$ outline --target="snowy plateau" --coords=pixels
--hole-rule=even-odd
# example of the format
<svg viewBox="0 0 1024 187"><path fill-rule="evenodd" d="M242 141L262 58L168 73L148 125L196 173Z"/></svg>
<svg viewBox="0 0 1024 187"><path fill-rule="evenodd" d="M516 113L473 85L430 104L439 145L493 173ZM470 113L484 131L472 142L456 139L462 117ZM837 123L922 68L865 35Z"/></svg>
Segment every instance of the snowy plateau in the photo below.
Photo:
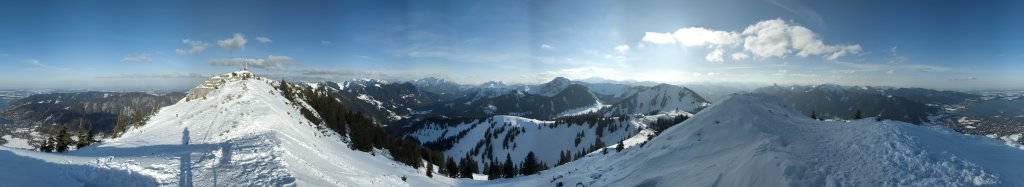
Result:
<svg viewBox="0 0 1024 187"><path fill-rule="evenodd" d="M871 118L849 121L820 121L809 118L776 97L759 94L735 94L715 104L703 102L694 94L677 95L672 87L658 86L612 106L596 105L610 113L660 113L615 122L618 131L608 131L602 139L606 146L579 159L532 175L497 180L456 179L438 175L427 178L425 168L415 169L394 160L385 149L368 153L350 149L347 141L332 131L319 129L300 113L300 108L309 107L306 103L291 104L275 86L280 83L264 78L228 79L201 99L183 100L161 109L143 126L129 129L124 135L78 150L61 153L48 153L0 146L0 186L973 186L1024 186L1024 151L998 140L981 136L963 135L947 128ZM552 126L556 122L505 115L495 115L482 120L423 128L408 135L423 140L437 140L465 130L467 134L446 153L452 155L466 154L492 128L516 127L524 131L507 149L498 140L490 145L499 148L491 154L522 158L526 149L538 152L542 161L551 164L558 158L554 152L569 149L574 153L596 142L595 134L604 130L585 125L573 126ZM657 134L647 127L647 123L665 115L686 115L688 119ZM574 146L570 141L581 131L585 138ZM612 150L619 141L625 145L622 151Z"/></svg>

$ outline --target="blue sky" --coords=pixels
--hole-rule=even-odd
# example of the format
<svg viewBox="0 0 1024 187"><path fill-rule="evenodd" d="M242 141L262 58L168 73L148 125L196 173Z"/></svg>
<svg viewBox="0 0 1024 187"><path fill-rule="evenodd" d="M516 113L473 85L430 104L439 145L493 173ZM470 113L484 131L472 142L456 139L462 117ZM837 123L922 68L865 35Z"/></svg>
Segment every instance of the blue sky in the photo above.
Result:
<svg viewBox="0 0 1024 187"><path fill-rule="evenodd" d="M1024 24L1018 24L1024 13L1024 4L1016 1L795 1L791 0L753 1L716 1L250 1L3 1L0 5L0 88L189 88L211 74L238 69L237 63L251 62L259 75L296 80L346 80L356 77L407 80L433 76L470 84L493 80L514 83L540 83L560 75L573 79L596 77L618 80L640 80L682 84L693 83L744 82L766 84L818 84L823 83L951 89L1020 88L1024 85L1024 65L1018 61L1024 57Z"/></svg>

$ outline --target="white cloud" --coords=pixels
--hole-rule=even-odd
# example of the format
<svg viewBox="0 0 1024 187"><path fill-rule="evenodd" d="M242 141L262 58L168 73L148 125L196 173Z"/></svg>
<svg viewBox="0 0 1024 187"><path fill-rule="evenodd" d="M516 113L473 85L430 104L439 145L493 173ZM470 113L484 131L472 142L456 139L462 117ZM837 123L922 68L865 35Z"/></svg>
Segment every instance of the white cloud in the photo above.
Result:
<svg viewBox="0 0 1024 187"><path fill-rule="evenodd" d="M722 31L710 30L698 27L692 27L688 28L683 28L676 31L672 35L679 43L685 46L693 46L716 45L728 45L735 44L740 42L740 37L739 33Z"/></svg>
<svg viewBox="0 0 1024 187"><path fill-rule="evenodd" d="M977 80L976 77L966 77L964 78L957 78L949 79L949 81L970 81Z"/></svg>
<svg viewBox="0 0 1024 187"><path fill-rule="evenodd" d="M615 61L620 62L625 60L626 58L625 56L617 55L613 55L607 54L603 56L606 59Z"/></svg>
<svg viewBox="0 0 1024 187"><path fill-rule="evenodd" d="M27 69L31 71L42 72L55 72L66 71L69 69L53 67L43 64L40 60L34 59L26 59L22 61L32 66L33 67Z"/></svg>
<svg viewBox="0 0 1024 187"><path fill-rule="evenodd" d="M224 50L233 51L242 49L244 50L245 45L247 41L243 35L239 33L235 33L232 38L224 39L225 40L220 40L217 42L220 47L226 49Z"/></svg>
<svg viewBox="0 0 1024 187"><path fill-rule="evenodd" d="M112 79L208 79L214 75L210 75L198 73L181 73L159 74L139 73L137 74L111 75L97 76L95 78Z"/></svg>
<svg viewBox="0 0 1024 187"><path fill-rule="evenodd" d="M838 48L838 49L834 51L832 55L828 56L827 59L830 60L834 61L838 59L840 57L845 55L846 54L855 54L859 53L863 50L862 49L859 44L854 45L842 46Z"/></svg>
<svg viewBox="0 0 1024 187"><path fill-rule="evenodd" d="M746 28L742 33L746 36L743 47L754 55L760 57L782 57L789 53L789 39L787 35L788 26L782 19L773 19L759 22Z"/></svg>
<svg viewBox="0 0 1024 187"><path fill-rule="evenodd" d="M925 65L906 65L903 67L906 67L914 70L915 71L931 73L940 72L948 72L954 70L951 68L937 66Z"/></svg>
<svg viewBox="0 0 1024 187"><path fill-rule="evenodd" d="M630 51L631 49L632 48L628 45L619 45L615 47L614 50L620 53L625 53Z"/></svg>
<svg viewBox="0 0 1024 187"><path fill-rule="evenodd" d="M256 40L257 42L264 43L269 43L273 41L269 38L265 37L257 37Z"/></svg>
<svg viewBox="0 0 1024 187"><path fill-rule="evenodd" d="M591 78L592 77L599 77L610 80L623 81L631 80L636 81L651 81L665 83L679 82L695 78L696 72L684 72L668 69L662 69L651 71L637 71L619 68L590 66L580 67L554 70L531 74L521 75L521 80L528 82L545 82L550 80L555 77L565 77L574 80ZM720 75L716 73L715 75Z"/></svg>
<svg viewBox="0 0 1024 187"><path fill-rule="evenodd" d="M793 51L795 51L797 56L804 57L830 54L825 58L833 61L847 54L855 54L860 53L862 49L859 44L849 45L827 45L819 38L817 34L805 27L797 25L791 25L780 19L774 19L760 22L745 29L743 34L748 36L745 39L744 48L759 57L783 57Z"/></svg>
<svg viewBox="0 0 1024 187"><path fill-rule="evenodd" d="M323 45L332 45L332 42L330 41L322 40L321 43Z"/></svg>
<svg viewBox="0 0 1024 187"><path fill-rule="evenodd" d="M547 44L542 44L541 43L540 48L548 50L552 50L556 48L552 46Z"/></svg>
<svg viewBox="0 0 1024 187"><path fill-rule="evenodd" d="M778 57L783 58L794 52L798 57L822 56L826 59L834 61L843 56L850 54L858 54L863 50L859 44L847 45L829 45L822 41L818 35L806 27L791 24L781 19L773 19L758 22L745 28L742 32L713 30L699 27L682 28L671 34L666 33L646 32L641 41L659 44L669 44L678 43L684 47L701 46L719 48L742 44L742 49L750 54L734 55L735 59L745 59L751 56L762 58ZM709 53L708 57L715 57Z"/></svg>
<svg viewBox="0 0 1024 187"><path fill-rule="evenodd" d="M737 52L730 55L732 60L737 61L739 61L744 60L750 58L748 57L750 56L745 53L741 52Z"/></svg>
<svg viewBox="0 0 1024 187"><path fill-rule="evenodd" d="M888 69L890 70L886 71L886 74L890 74L890 75L895 73L895 70L893 69Z"/></svg>
<svg viewBox="0 0 1024 187"><path fill-rule="evenodd" d="M182 40L182 44L183 43L191 46L191 48L187 50L181 49L177 49L174 51L178 54L183 55L193 55L198 54L204 51L209 45L210 44L200 41L198 41L189 39L186 39Z"/></svg>
<svg viewBox="0 0 1024 187"><path fill-rule="evenodd" d="M724 60L723 55L724 57L724 50L720 48L717 48L705 56L705 59L710 62L723 62Z"/></svg>
<svg viewBox="0 0 1024 187"><path fill-rule="evenodd" d="M211 65L220 66L236 66L241 67L242 65L247 63L249 67L253 67L272 70L279 70L283 69L285 64L292 62L292 58L287 56L281 56L269 55L265 58L236 58L216 59L210 62Z"/></svg>
<svg viewBox="0 0 1024 187"><path fill-rule="evenodd" d="M665 33L649 32L645 32L645 33L644 37L640 40L643 41L658 44L673 44L677 41L676 40L672 35L673 34Z"/></svg>
<svg viewBox="0 0 1024 187"><path fill-rule="evenodd" d="M143 54L142 54L131 56L126 56L124 57L119 61L124 62L152 62L153 59L152 58L150 54L146 53Z"/></svg>

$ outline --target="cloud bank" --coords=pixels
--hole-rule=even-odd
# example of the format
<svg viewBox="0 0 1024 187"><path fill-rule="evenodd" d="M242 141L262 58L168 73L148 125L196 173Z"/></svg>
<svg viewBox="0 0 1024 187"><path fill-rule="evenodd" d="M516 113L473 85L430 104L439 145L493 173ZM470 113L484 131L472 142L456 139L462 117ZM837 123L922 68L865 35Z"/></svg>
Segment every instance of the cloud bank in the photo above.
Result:
<svg viewBox="0 0 1024 187"><path fill-rule="evenodd" d="M730 56L734 60L744 60L752 56L762 59L767 58L784 58L792 54L799 57L819 56L832 61L847 55L860 53L862 49L859 44L843 45L828 45L813 31L805 27L787 22L781 19L773 19L758 22L745 28L742 32L713 30L700 27L691 27L679 29L673 33L646 32L641 42L657 44L678 44L684 47L693 47L698 46L714 48L704 59L710 62L723 62L726 48L736 51Z"/></svg>
<svg viewBox="0 0 1024 187"><path fill-rule="evenodd" d="M123 57L120 61L122 62L137 63L141 63L152 62L153 59L152 58L150 54L146 53L147 54L142 54L131 56L127 56Z"/></svg>
<svg viewBox="0 0 1024 187"><path fill-rule="evenodd" d="M292 62L292 58L287 56L281 56L269 55L265 58L234 58L216 59L209 62L211 65L220 66L233 66L240 67L246 64L250 67L252 67L270 70L280 70L284 69L284 65Z"/></svg>

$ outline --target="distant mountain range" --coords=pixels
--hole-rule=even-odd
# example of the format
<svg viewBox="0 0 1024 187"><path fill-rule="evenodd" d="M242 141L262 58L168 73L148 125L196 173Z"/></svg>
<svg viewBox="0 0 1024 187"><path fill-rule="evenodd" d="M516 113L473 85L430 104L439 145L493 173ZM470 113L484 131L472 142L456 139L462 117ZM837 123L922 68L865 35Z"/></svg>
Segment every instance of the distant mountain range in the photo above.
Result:
<svg viewBox="0 0 1024 187"><path fill-rule="evenodd" d="M785 87L776 85L756 89L752 92L777 96L791 104L798 110L808 115L814 112L820 118L834 118L847 119L854 115L857 111L861 111L864 117L878 117L882 119L892 119L917 124L928 122L928 117L939 112L939 108L933 105L958 103L970 98L975 98L979 96L960 92L942 91L914 88L877 88L862 86L843 86L831 84L823 84L810 86L791 86Z"/></svg>
<svg viewBox="0 0 1024 187"><path fill-rule="evenodd" d="M10 102L8 107L0 113L5 118L15 121L18 126L24 126L44 132L50 127L57 126L72 126L77 128L80 119L91 126L97 132L108 132L113 129L113 125L117 122L119 114L129 117L137 112L144 115L155 113L161 107L170 105L185 97L183 92L174 92L162 95L156 95L140 92L91 92L37 94Z"/></svg>

